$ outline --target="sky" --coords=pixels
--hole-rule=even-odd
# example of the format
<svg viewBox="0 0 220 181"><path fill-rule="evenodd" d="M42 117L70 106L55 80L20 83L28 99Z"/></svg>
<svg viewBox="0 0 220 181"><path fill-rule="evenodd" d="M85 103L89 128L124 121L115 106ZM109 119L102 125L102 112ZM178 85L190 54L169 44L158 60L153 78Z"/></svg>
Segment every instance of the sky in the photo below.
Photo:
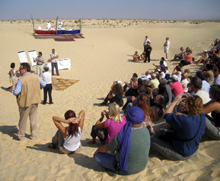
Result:
<svg viewBox="0 0 220 181"><path fill-rule="evenodd" d="M30 19L32 15L34 19L56 19L57 16L62 19L80 19L78 18L87 19L149 19L172 20L193 20L197 19L210 20L215 20L220 19L220 0L77 0L30 0L0 0L0 20L7 20Z"/></svg>

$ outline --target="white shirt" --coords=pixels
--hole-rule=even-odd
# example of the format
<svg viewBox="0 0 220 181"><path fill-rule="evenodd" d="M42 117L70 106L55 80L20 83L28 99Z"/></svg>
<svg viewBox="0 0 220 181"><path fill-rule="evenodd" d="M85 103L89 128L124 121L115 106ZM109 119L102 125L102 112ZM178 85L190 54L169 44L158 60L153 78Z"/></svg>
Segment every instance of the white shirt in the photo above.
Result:
<svg viewBox="0 0 220 181"><path fill-rule="evenodd" d="M178 81L181 82L182 76L182 72L181 71L177 71L180 73L176 76L178 77Z"/></svg>
<svg viewBox="0 0 220 181"><path fill-rule="evenodd" d="M141 77L142 80L147 82L151 79L151 75L149 73L147 76L145 75Z"/></svg>
<svg viewBox="0 0 220 181"><path fill-rule="evenodd" d="M16 77L16 70L12 68L10 71L9 73L11 78L14 77ZM11 72L11 70L13 71L15 75L14 76Z"/></svg>
<svg viewBox="0 0 220 181"><path fill-rule="evenodd" d="M52 52L50 55L51 58L58 56L57 55L56 51L54 54ZM54 59L50 62L54 63L57 63L58 59Z"/></svg>
<svg viewBox="0 0 220 181"><path fill-rule="evenodd" d="M167 67L167 65L166 61L163 61L164 68L165 67Z"/></svg>
<svg viewBox="0 0 220 181"><path fill-rule="evenodd" d="M206 92L202 90L201 90L196 93L194 94L197 95L203 100L203 104L209 103L208 102L212 99L209 98L209 94Z"/></svg>
<svg viewBox="0 0 220 181"><path fill-rule="evenodd" d="M181 81L181 82L183 89L183 90L185 93L188 92L188 87L187 86L189 82L187 78L186 78Z"/></svg>
<svg viewBox="0 0 220 181"><path fill-rule="evenodd" d="M67 148L67 150L72 152L77 150L80 146L81 132L80 126L79 128L78 126L78 131L79 131L76 136L68 136L68 133L66 129L66 138L63 139L65 140L63 145L66 150Z"/></svg>
<svg viewBox="0 0 220 181"><path fill-rule="evenodd" d="M164 47L168 49L169 49L170 43L169 39L168 41L167 39L164 44Z"/></svg>
<svg viewBox="0 0 220 181"><path fill-rule="evenodd" d="M144 41L144 45L147 45L147 42L151 42L150 39L145 39Z"/></svg>
<svg viewBox="0 0 220 181"><path fill-rule="evenodd" d="M43 79L46 84L51 84L52 82L51 77L51 73L47 72L46 72L42 73L42 75Z"/></svg>
<svg viewBox="0 0 220 181"><path fill-rule="evenodd" d="M165 78L165 74L162 70L160 77L159 75L159 80L163 78Z"/></svg>
<svg viewBox="0 0 220 181"><path fill-rule="evenodd" d="M47 22L46 27L48 30L52 27L51 26L50 22Z"/></svg>

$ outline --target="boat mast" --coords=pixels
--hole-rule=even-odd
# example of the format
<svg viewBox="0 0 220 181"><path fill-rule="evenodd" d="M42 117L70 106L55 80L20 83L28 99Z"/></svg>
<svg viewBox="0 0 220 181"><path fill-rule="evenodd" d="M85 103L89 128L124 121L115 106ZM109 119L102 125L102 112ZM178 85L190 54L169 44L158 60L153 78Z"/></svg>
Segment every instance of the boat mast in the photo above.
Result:
<svg viewBox="0 0 220 181"><path fill-rule="evenodd" d="M32 15L31 14L31 18L33 27L33 36L35 36L35 33L34 22Z"/></svg>

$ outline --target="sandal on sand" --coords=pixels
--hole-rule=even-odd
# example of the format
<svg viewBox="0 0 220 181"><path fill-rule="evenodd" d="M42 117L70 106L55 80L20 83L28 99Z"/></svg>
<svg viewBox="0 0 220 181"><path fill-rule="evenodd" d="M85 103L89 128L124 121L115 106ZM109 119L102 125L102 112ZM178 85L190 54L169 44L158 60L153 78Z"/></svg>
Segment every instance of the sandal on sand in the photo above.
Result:
<svg viewBox="0 0 220 181"><path fill-rule="evenodd" d="M56 149L56 145L54 143L50 143L48 146L49 148Z"/></svg>

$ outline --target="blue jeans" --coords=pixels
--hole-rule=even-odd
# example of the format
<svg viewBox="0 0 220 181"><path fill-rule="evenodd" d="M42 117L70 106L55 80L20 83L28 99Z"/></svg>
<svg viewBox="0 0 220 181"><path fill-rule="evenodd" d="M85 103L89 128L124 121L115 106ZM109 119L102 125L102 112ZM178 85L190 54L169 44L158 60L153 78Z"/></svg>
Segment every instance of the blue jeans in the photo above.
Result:
<svg viewBox="0 0 220 181"><path fill-rule="evenodd" d="M123 171L118 170L118 162L117 162L114 154L106 153L99 153L95 154L95 159L97 163L101 165L101 166L110 170L118 174L122 175L126 175L126 172L121 172Z"/></svg>

